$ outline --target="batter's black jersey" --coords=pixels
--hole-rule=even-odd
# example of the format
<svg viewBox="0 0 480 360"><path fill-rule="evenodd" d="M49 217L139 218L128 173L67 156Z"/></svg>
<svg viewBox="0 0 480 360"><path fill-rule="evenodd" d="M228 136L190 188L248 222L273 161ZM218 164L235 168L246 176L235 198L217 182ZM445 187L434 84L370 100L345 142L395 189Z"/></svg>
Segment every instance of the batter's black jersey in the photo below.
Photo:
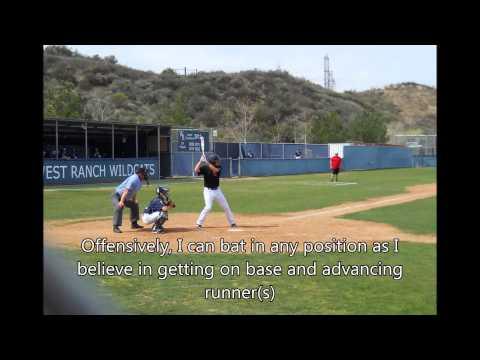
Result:
<svg viewBox="0 0 480 360"><path fill-rule="evenodd" d="M199 171L199 175L203 175L204 177L204 187L211 188L217 188L219 187L219 183L221 171L221 167L219 167L219 171L217 175L215 176L208 166L209 165L204 165L200 167Z"/></svg>

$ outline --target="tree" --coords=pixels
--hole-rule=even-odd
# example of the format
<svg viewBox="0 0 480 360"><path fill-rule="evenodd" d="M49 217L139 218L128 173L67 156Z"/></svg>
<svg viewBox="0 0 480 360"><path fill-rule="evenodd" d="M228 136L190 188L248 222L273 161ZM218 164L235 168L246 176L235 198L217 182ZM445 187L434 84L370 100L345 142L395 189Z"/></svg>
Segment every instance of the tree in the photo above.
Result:
<svg viewBox="0 0 480 360"><path fill-rule="evenodd" d="M67 46L61 45L51 45L44 48L44 50L45 54L50 55L62 56L71 57L74 55L73 51L68 48Z"/></svg>
<svg viewBox="0 0 480 360"><path fill-rule="evenodd" d="M259 103L255 108L255 112L254 116L255 120L255 129L258 139L262 139L269 140L273 137L272 132L273 125L275 122L275 116L279 114L275 114L272 107L268 106L264 103Z"/></svg>
<svg viewBox="0 0 480 360"><path fill-rule="evenodd" d="M117 60L114 55L111 55L104 58L105 63L106 62L112 64L117 64L118 61Z"/></svg>
<svg viewBox="0 0 480 360"><path fill-rule="evenodd" d="M330 143L344 142L346 137L346 130L340 117L337 112L331 112L324 115L318 115L313 117L312 122L311 132L310 134L312 142L321 144Z"/></svg>
<svg viewBox="0 0 480 360"><path fill-rule="evenodd" d="M186 100L184 94L178 93L175 98L174 102L169 105L164 113L164 117L166 121L170 124L174 125L187 126L191 124L192 118L188 115L187 110L187 105Z"/></svg>
<svg viewBox="0 0 480 360"><path fill-rule="evenodd" d="M114 106L118 108L126 107L125 106L128 101L128 96L125 94L121 92L120 92L113 94L111 97L111 101Z"/></svg>
<svg viewBox="0 0 480 360"><path fill-rule="evenodd" d="M82 110L82 99L78 92L75 89L74 84L67 82L59 82L61 83L46 84L46 89L44 97L44 116L47 117L81 118Z"/></svg>
<svg viewBox="0 0 480 360"><path fill-rule="evenodd" d="M174 69L169 68L165 68L167 69L163 70L161 74L164 75L176 76L177 74Z"/></svg>
<svg viewBox="0 0 480 360"><path fill-rule="evenodd" d="M95 95L89 99L86 104L84 110L85 115L89 118L95 121L106 121L112 118L114 114L114 109L110 102L103 98L98 95Z"/></svg>
<svg viewBox="0 0 480 360"><path fill-rule="evenodd" d="M78 82L74 74L75 72L71 65L70 66L68 62L61 61L60 60L52 70L51 73L51 77L59 81L67 83L68 82L77 85Z"/></svg>
<svg viewBox="0 0 480 360"><path fill-rule="evenodd" d="M349 128L349 135L352 140L368 143L385 143L387 140L387 125L386 127L387 119L383 115L377 112L363 112L356 115L352 121Z"/></svg>
<svg viewBox="0 0 480 360"><path fill-rule="evenodd" d="M252 103L247 100L237 100L234 104L232 112L234 115L227 124L226 131L230 137L234 139L238 142L242 142L246 143L248 137L254 128L255 126L255 114L257 105Z"/></svg>

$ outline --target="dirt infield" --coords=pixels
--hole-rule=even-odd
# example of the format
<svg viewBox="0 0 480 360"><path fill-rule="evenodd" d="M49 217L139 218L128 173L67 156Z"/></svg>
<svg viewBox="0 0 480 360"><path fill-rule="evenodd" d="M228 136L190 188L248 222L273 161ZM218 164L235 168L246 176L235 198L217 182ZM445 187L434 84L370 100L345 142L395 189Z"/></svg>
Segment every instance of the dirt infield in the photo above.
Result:
<svg viewBox="0 0 480 360"><path fill-rule="evenodd" d="M150 227L138 230L130 230L126 215L122 234L116 234L112 232L111 218L74 220L66 221L52 221L44 223L44 237L48 245L79 248L80 241L86 238L106 237L110 241L130 241L136 238L140 241L154 241L157 236L162 241L171 241L175 242L177 238L183 238L185 242L192 241L213 241L218 242L220 238L230 241L249 240L253 238L268 243L274 241L297 241L301 243L305 241L329 241L332 237L339 238L346 238L350 241L364 241L391 240L395 237L409 241L427 243L436 243L436 235L418 235L404 233L392 226L386 224L335 218L338 216L379 207L409 202L415 200L436 196L436 184L414 186L407 188L407 193L369 199L364 201L347 203L321 209L290 213L262 215L246 215L236 214L236 218L239 228L230 230L223 213L212 213L208 216L205 226L202 230L196 230L195 223L198 213L176 213L171 211L170 218L165 227L167 232L161 235L151 234Z"/></svg>

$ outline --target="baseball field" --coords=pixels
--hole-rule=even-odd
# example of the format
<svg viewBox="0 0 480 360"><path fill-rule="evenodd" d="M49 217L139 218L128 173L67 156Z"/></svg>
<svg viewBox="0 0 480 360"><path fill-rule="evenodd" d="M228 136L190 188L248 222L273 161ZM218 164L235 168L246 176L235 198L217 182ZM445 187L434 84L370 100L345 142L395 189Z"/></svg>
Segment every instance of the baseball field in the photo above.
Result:
<svg viewBox="0 0 480 360"><path fill-rule="evenodd" d="M202 179L186 179L159 181L143 187L138 196L141 210L147 205L157 185L167 186L177 207L170 211L165 234L152 234L149 227L137 230L129 229L128 208L124 212L123 234L113 234L111 226L112 207L111 195L116 184L44 187L44 245L54 249L61 256L71 261L73 273L77 260L90 265L104 260L110 264L135 265L140 262L157 265L172 265L178 263L212 264L216 269L222 264L243 266L246 261L255 265L309 265L313 262L334 265L340 261L344 264L400 264L404 267L401 279L384 276L250 276L217 277L209 280L201 276L171 277L161 280L156 277L95 277L99 295L110 297L125 313L138 314L310 314L333 315L404 314L436 314L436 169L432 168L400 169L344 172L340 174L339 184L331 183L328 174L314 174L270 177L222 179L221 187L235 215L238 229L230 229L221 208L215 205L202 230L195 229L195 221L203 206ZM275 242L324 242L333 237L368 243L399 240L399 251L384 253L313 253L308 256L264 253L226 254L217 253L160 255L140 253L126 254L85 253L80 251L81 239L105 237L110 241L154 241L156 237L173 243L177 240L219 243L221 238L233 242L254 238L267 244ZM276 288L275 300L271 302L240 299L204 299L205 288L255 288L262 284Z"/></svg>

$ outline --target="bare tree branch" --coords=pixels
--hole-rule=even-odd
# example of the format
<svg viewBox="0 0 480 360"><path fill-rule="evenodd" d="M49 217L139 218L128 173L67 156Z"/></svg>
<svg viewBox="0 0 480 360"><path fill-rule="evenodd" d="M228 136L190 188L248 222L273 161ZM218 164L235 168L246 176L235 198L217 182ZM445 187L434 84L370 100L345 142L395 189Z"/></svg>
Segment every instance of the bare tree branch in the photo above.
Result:
<svg viewBox="0 0 480 360"><path fill-rule="evenodd" d="M226 131L229 135L237 141L246 143L249 135L255 126L255 116L256 105L248 101L244 100L237 100L234 105L234 116L227 126Z"/></svg>
<svg viewBox="0 0 480 360"><path fill-rule="evenodd" d="M100 122L108 121L112 117L114 113L114 109L112 105L107 101L99 97L91 97L87 102L84 109L84 112L89 115L95 121L102 121Z"/></svg>

